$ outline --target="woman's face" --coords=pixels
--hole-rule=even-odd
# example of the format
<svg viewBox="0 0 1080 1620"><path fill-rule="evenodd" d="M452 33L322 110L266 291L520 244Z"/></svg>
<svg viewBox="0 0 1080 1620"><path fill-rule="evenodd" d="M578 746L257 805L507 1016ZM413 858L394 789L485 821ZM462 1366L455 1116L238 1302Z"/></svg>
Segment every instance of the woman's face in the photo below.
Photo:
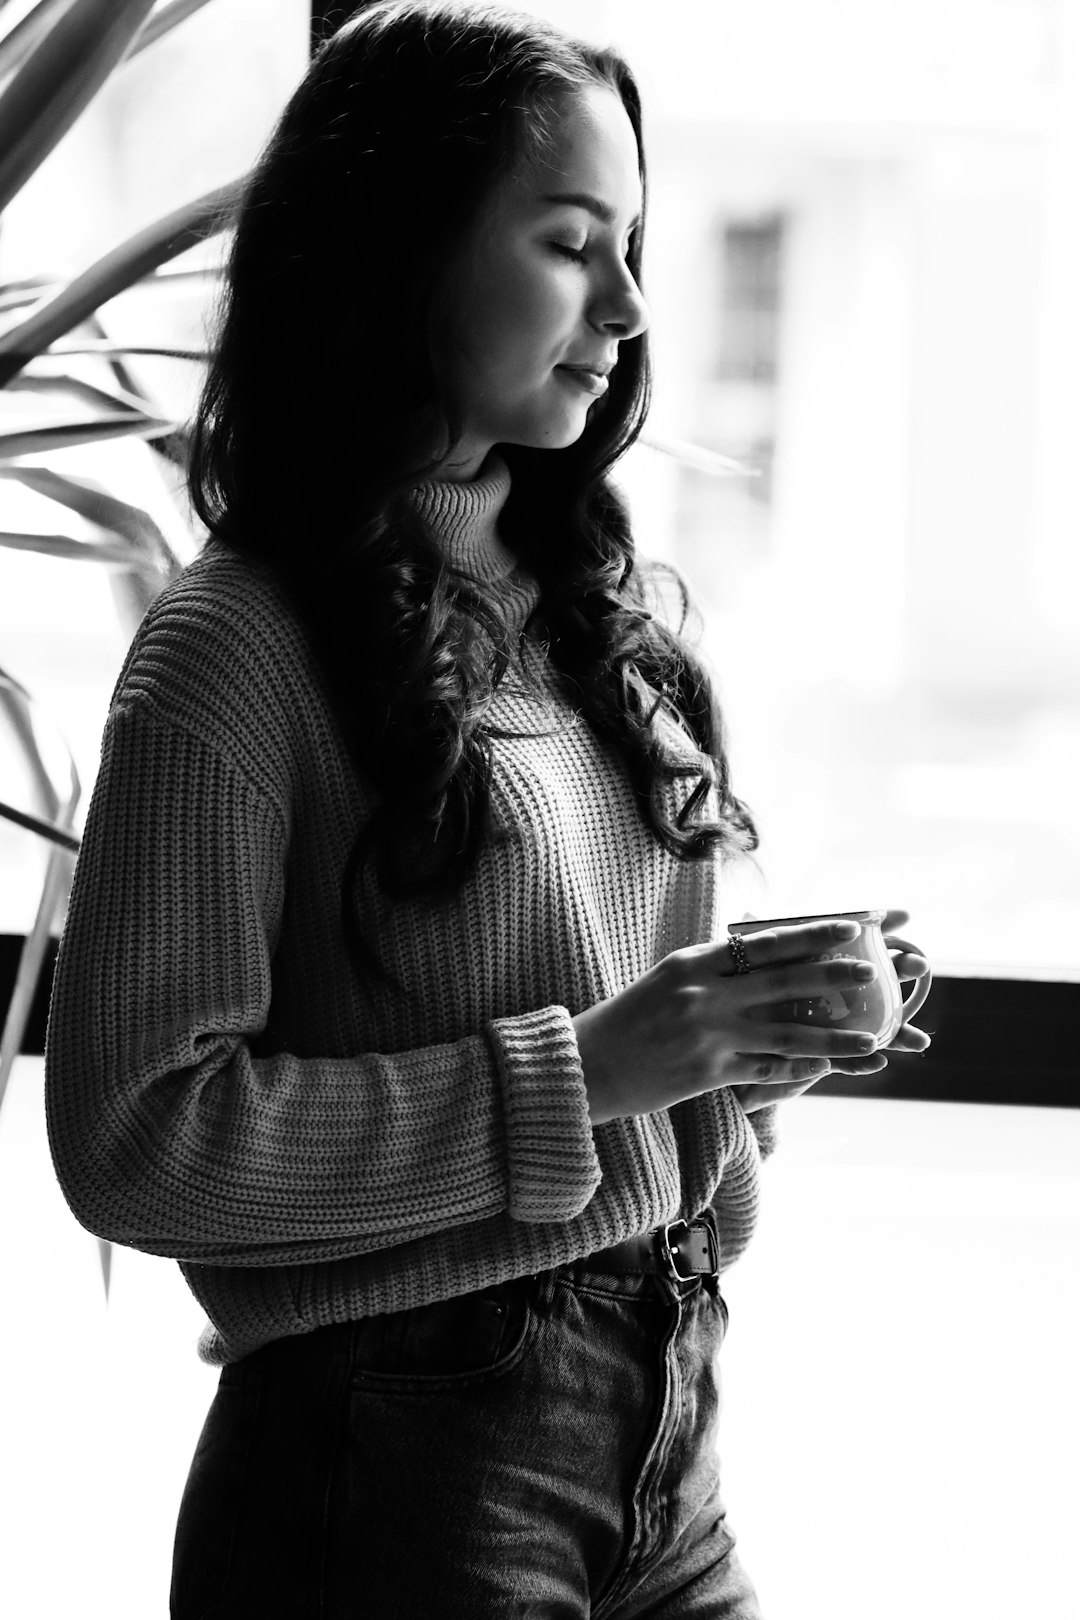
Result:
<svg viewBox="0 0 1080 1620"><path fill-rule="evenodd" d="M544 161L501 183L486 202L445 279L451 309L441 365L462 416L464 434L437 476L457 480L472 479L492 446L500 442L553 450L573 444L585 428L589 407L606 392L605 374L617 363L620 342L644 332L649 314L625 259L642 205L636 138L619 96L599 86L559 101L552 148Z"/></svg>

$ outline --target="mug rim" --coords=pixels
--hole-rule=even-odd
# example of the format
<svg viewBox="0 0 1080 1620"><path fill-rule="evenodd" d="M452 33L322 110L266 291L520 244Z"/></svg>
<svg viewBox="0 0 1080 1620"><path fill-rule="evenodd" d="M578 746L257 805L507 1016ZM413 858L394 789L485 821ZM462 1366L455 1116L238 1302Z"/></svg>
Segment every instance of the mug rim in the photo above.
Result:
<svg viewBox="0 0 1080 1620"><path fill-rule="evenodd" d="M830 912L797 916L751 919L727 924L728 934L752 933L772 927L796 926L831 920L850 920L862 923L870 922L879 924L883 922L886 914L885 909L870 909L857 911Z"/></svg>

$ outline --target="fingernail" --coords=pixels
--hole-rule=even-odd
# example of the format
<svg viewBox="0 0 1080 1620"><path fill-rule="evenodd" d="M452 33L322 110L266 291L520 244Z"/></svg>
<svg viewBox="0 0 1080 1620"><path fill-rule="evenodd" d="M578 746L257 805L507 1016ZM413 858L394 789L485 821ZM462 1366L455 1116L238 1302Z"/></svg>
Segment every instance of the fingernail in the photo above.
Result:
<svg viewBox="0 0 1080 1620"><path fill-rule="evenodd" d="M852 977L859 981L868 982L877 977L877 969L873 963L859 961L852 967Z"/></svg>
<svg viewBox="0 0 1080 1620"><path fill-rule="evenodd" d="M859 924L849 919L835 923L832 928L832 937L846 940L856 938L861 930Z"/></svg>
<svg viewBox="0 0 1080 1620"><path fill-rule="evenodd" d="M808 1065L808 1074L813 1077L817 1077L823 1075L831 1070L831 1063L827 1060L811 1060Z"/></svg>

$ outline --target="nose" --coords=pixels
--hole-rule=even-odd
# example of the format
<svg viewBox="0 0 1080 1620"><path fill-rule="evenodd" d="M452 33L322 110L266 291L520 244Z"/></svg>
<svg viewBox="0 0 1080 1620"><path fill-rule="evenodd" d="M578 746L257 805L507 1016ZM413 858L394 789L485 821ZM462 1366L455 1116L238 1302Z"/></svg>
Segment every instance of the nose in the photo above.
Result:
<svg viewBox="0 0 1080 1620"><path fill-rule="evenodd" d="M605 289L603 296L598 298L593 314L593 321L597 329L623 340L640 336L647 328L650 321L650 312L639 287L628 266L623 263L617 280Z"/></svg>

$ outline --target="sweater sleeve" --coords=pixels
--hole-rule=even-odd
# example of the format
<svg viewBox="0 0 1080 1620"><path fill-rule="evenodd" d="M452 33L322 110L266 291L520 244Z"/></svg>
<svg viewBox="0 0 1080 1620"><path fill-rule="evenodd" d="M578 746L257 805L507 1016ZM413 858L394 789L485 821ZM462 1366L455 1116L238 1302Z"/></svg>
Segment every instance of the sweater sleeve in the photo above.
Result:
<svg viewBox="0 0 1080 1620"><path fill-rule="evenodd" d="M563 1007L499 1020L463 1040L401 1052L340 1056L254 1055L270 1015L271 969L284 901L288 827L280 805L197 736L121 701L110 716L57 967L47 1044L46 1095L50 1143L59 1180L76 1218L103 1238L195 1263L254 1266L354 1256L505 1211L526 1221L564 1221L585 1207L600 1179L573 1027Z"/></svg>

